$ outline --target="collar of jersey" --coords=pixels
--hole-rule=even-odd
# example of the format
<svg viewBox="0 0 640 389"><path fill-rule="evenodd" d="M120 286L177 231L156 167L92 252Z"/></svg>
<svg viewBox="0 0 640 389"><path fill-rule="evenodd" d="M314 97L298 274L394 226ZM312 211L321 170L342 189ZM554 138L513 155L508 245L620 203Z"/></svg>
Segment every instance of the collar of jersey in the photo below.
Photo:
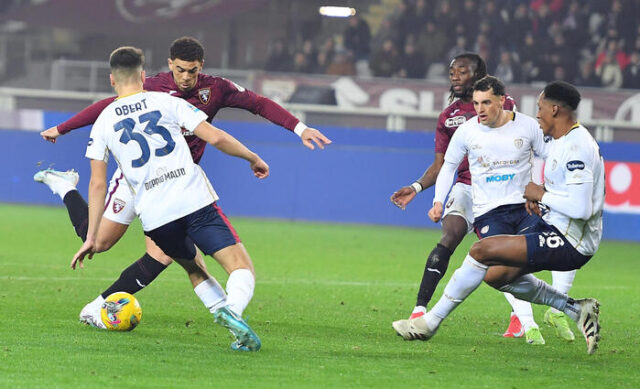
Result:
<svg viewBox="0 0 640 389"><path fill-rule="evenodd" d="M117 100L131 96L132 96L139 93L144 93L147 91L143 90L142 91L136 92L121 96L116 97L115 101L116 100Z"/></svg>

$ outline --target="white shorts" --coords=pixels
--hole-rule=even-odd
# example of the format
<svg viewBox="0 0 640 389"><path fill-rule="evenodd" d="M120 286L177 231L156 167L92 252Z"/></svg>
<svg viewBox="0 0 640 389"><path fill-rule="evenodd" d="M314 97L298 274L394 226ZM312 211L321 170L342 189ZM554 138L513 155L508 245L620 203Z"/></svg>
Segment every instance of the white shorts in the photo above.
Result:
<svg viewBox="0 0 640 389"><path fill-rule="evenodd" d="M105 208L103 216L104 217L114 222L126 225L130 225L137 215L136 214L134 206L134 196L120 169L117 169L114 173L110 181L105 202Z"/></svg>
<svg viewBox="0 0 640 389"><path fill-rule="evenodd" d="M455 215L463 217L466 220L468 228L468 233L472 231L474 219L473 212L473 202L471 185L469 185L457 182L452 188L448 196L444 209L443 219L448 215Z"/></svg>

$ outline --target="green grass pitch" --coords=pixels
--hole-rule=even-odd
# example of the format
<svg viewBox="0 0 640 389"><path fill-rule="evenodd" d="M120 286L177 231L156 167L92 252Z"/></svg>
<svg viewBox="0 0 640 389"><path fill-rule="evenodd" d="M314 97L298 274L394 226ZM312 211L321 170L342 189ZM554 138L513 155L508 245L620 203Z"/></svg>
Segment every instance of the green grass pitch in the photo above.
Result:
<svg viewBox="0 0 640 389"><path fill-rule="evenodd" d="M214 324L211 316L195 296L183 270L174 264L150 286L137 294L143 309L142 323L130 333L103 332L77 323L78 311L116 278L123 269L144 253L141 227L136 222L116 247L87 261L83 270L71 271L69 261L80 245L63 208L4 205L0 209L0 388L148 387L152 388L255 387L323 387L550 388L640 387L639 304L640 244L604 242L596 256L578 274L571 294L576 298L594 296L601 301L602 342L596 354L588 356L580 333L572 344L561 341L541 320L546 307L533 307L547 345L530 346L521 339L505 339L500 336L507 324L510 310L504 296L484 284L446 320L436 336L429 342L407 342L396 336L390 323L411 313L426 254L439 239L439 231L371 226L325 224L231 218L255 262L258 277L255 295L245 314L264 342L259 353L238 353L228 349L232 339L227 330ZM437 299L454 269L458 267L474 237L470 235L455 253L448 273L436 292ZM223 284L227 277L212 259L206 260L210 269ZM550 280L548 272L540 277Z"/></svg>

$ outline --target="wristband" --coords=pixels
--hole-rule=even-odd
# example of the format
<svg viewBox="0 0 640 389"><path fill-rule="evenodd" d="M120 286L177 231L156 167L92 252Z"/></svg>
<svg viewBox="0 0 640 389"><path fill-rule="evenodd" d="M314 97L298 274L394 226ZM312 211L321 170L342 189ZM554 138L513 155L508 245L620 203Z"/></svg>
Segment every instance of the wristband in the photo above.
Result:
<svg viewBox="0 0 640 389"><path fill-rule="evenodd" d="M300 121L299 121L297 125L295 127L293 131L294 133L300 137L302 137L302 132L308 128L307 125Z"/></svg>
<svg viewBox="0 0 640 389"><path fill-rule="evenodd" d="M423 189L422 185L418 182L417 181L413 183L410 186L415 190L416 194L422 191Z"/></svg>

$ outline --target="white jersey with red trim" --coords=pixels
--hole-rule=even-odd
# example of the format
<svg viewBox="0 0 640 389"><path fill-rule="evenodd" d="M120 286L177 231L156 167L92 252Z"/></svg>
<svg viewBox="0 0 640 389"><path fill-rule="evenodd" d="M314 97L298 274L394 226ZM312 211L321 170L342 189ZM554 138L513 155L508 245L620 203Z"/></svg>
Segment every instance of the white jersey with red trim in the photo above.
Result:
<svg viewBox="0 0 640 389"><path fill-rule="evenodd" d="M96 121L92 129L86 153L87 158L107 161L110 152L114 157L135 197L135 209L145 231L149 231L194 212L219 199L201 168L193 162L189 148L180 128L192 131L201 123L207 120L207 115L186 101L160 92L141 92L117 99L104 109Z"/></svg>

